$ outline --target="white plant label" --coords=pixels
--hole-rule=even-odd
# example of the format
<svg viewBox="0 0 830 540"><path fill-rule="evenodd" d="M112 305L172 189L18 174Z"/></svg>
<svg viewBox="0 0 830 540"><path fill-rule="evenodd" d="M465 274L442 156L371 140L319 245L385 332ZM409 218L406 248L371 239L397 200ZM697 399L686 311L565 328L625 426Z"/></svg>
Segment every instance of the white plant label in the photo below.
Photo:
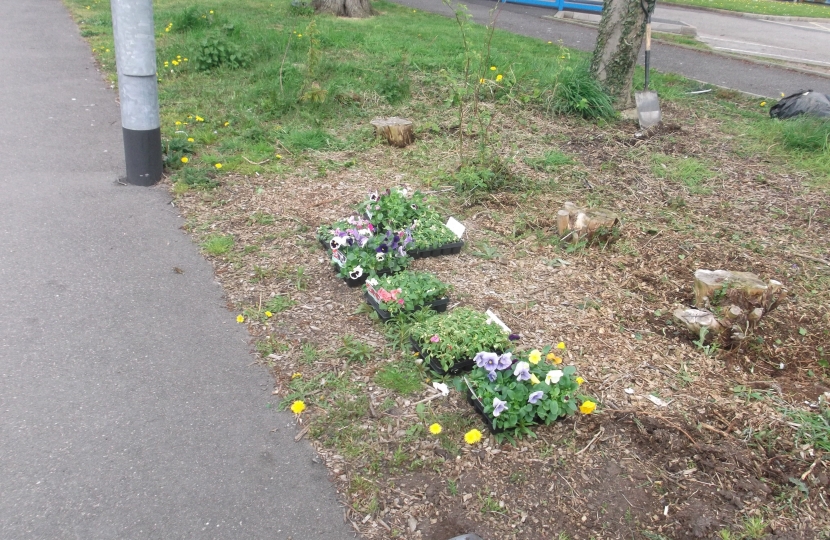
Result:
<svg viewBox="0 0 830 540"><path fill-rule="evenodd" d="M502 328L506 333L510 334L511 332L509 328L505 324L495 313L488 309L485 313L488 317L488 323L493 322Z"/></svg>
<svg viewBox="0 0 830 540"><path fill-rule="evenodd" d="M446 225L460 240L465 232L466 227L458 221L453 217L450 217Z"/></svg>
<svg viewBox="0 0 830 540"><path fill-rule="evenodd" d="M332 250L332 262L336 264L341 267L345 264L346 260L346 256L341 252L337 250Z"/></svg>

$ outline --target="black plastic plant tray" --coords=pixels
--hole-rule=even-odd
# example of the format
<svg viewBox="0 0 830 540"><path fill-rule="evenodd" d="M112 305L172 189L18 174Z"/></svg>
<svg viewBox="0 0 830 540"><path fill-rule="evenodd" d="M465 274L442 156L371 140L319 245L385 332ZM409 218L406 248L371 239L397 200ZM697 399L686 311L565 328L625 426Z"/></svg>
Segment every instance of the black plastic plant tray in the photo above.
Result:
<svg viewBox="0 0 830 540"><path fill-rule="evenodd" d="M381 309L376 300L367 292L365 292L364 296L368 304L375 310L382 321L386 322L392 318L392 316L388 311ZM449 298L445 297L431 303L428 307L436 312L441 313L446 311L449 303Z"/></svg>
<svg viewBox="0 0 830 540"><path fill-rule="evenodd" d="M464 245L464 241L459 241L432 248L422 249L413 249L407 250L407 254L416 259L446 255L459 254Z"/></svg>
<svg viewBox="0 0 830 540"><path fill-rule="evenodd" d="M482 404L478 400L474 398L472 392L467 388L467 401L481 417L488 428L492 433L497 434L507 431L507 428L495 428L493 421L484 411Z"/></svg>
<svg viewBox="0 0 830 540"><path fill-rule="evenodd" d="M346 284L350 287L357 287L363 285L370 276L370 273L364 272L359 278L355 279L351 279L350 277L342 278ZM386 269L384 269L377 273L378 276L384 276L393 273ZM332 268L335 273L339 276L339 268L336 264L332 264Z"/></svg>
<svg viewBox="0 0 830 540"><path fill-rule="evenodd" d="M475 364L474 359L466 359L455 362L449 369L445 370L442 367L439 361L433 359L423 354L417 341L410 336L410 342L414 351L418 353L434 372L440 375L457 375L463 372L470 371Z"/></svg>

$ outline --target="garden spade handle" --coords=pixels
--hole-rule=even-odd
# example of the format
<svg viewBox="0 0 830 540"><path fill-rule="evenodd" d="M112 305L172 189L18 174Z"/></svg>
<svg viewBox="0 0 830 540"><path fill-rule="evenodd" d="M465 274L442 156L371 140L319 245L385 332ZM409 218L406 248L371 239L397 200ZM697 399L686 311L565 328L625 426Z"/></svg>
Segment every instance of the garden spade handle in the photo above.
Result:
<svg viewBox="0 0 830 540"><path fill-rule="evenodd" d="M642 8L647 17L646 30L645 65L645 76L644 91L648 91L650 75L650 63L651 41L651 19L653 8L656 4L656 1L649 6L646 0L644 0L640 3Z"/></svg>

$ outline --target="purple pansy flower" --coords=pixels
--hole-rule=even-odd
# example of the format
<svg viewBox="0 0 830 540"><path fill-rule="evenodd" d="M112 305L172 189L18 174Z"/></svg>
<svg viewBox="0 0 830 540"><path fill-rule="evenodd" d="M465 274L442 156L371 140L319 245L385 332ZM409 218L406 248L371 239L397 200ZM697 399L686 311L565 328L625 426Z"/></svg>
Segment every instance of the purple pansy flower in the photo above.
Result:
<svg viewBox="0 0 830 540"><path fill-rule="evenodd" d="M494 371L488 371L487 374L488 379L490 382L494 382L496 380L497 376L496 372Z"/></svg>
<svg viewBox="0 0 830 540"><path fill-rule="evenodd" d="M517 380L522 381L529 380L531 377L529 370L529 364L526 362L518 362L514 371L514 375L516 376Z"/></svg>
<svg viewBox="0 0 830 540"><path fill-rule="evenodd" d="M535 404L543 397L544 393L543 391L535 391L530 394L528 399L528 403L533 404Z"/></svg>
<svg viewBox="0 0 830 540"><path fill-rule="evenodd" d="M494 408L492 413L494 417L498 417L502 412L508 409L506 403L508 402L503 401L496 397L494 397L493 402L493 406Z"/></svg>
<svg viewBox="0 0 830 540"><path fill-rule="evenodd" d="M502 354L498 359L497 367L496 369L500 370L504 370L509 368L512 364L512 353L508 352Z"/></svg>
<svg viewBox="0 0 830 540"><path fill-rule="evenodd" d="M508 337L509 340L512 341L520 340L521 338L522 337L518 334L510 334Z"/></svg>
<svg viewBox="0 0 830 540"><path fill-rule="evenodd" d="M488 371L495 371L498 361L498 355L494 353L486 352L479 352L474 358L475 363L478 367L486 369Z"/></svg>

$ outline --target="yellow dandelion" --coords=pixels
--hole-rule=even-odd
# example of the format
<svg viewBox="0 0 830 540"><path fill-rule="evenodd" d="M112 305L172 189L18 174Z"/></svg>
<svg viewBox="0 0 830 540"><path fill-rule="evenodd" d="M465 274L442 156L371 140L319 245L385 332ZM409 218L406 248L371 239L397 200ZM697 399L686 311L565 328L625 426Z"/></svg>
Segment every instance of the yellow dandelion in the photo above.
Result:
<svg viewBox="0 0 830 540"><path fill-rule="evenodd" d="M762 101L760 104L761 108L762 107L766 106L766 101Z"/></svg>
<svg viewBox="0 0 830 540"><path fill-rule="evenodd" d="M226 127L229 125L229 122L225 121L223 125Z"/></svg>
<svg viewBox="0 0 830 540"><path fill-rule="evenodd" d="M587 415L592 413L596 408L596 404L590 400L586 400L581 404L579 408L580 412Z"/></svg>
<svg viewBox="0 0 830 540"><path fill-rule="evenodd" d="M221 169L222 168L222 164L221 163L217 163L213 166L217 169Z"/></svg>
<svg viewBox="0 0 830 540"><path fill-rule="evenodd" d="M177 59L181 59L182 58L181 55L177 55Z"/></svg>
<svg viewBox="0 0 830 540"><path fill-rule="evenodd" d="M552 41L548 41L547 44L552 44Z"/></svg>
<svg viewBox="0 0 830 540"><path fill-rule="evenodd" d="M199 122L204 122L204 118L201 117L197 115L196 117L196 121Z"/></svg>
<svg viewBox="0 0 830 540"><path fill-rule="evenodd" d="M209 11L210 14L214 14L214 11L212 10Z"/></svg>
<svg viewBox="0 0 830 540"><path fill-rule="evenodd" d="M175 121L175 125L178 126L182 125L182 122L180 121Z"/></svg>
<svg viewBox="0 0 830 540"><path fill-rule="evenodd" d="M194 138L190 137L186 139L188 140L186 141L190 142L194 142Z"/></svg>
<svg viewBox="0 0 830 540"><path fill-rule="evenodd" d="M172 64L175 66L176 66L180 63L176 60L172 60Z"/></svg>
<svg viewBox="0 0 830 540"><path fill-rule="evenodd" d="M785 97L785 93L783 92L781 92L780 95L781 97Z"/></svg>
<svg viewBox="0 0 830 540"><path fill-rule="evenodd" d="M490 69L491 71L495 71L497 70L496 66L491 66Z"/></svg>
<svg viewBox="0 0 830 540"><path fill-rule="evenodd" d="M293 413L298 415L302 413L306 408L306 406L303 401L299 400L293 402L290 408Z"/></svg>
<svg viewBox="0 0 830 540"><path fill-rule="evenodd" d="M243 323L245 319L243 315L241 314L239 315L238 315L236 319L238 323Z"/></svg>
<svg viewBox="0 0 830 540"><path fill-rule="evenodd" d="M293 379L302 378L302 373L298 372L294 372L296 373L293 373L291 378Z"/></svg>
<svg viewBox="0 0 830 540"><path fill-rule="evenodd" d="M576 379L576 381L578 385L582 385L585 381L584 380L581 376L578 376Z"/></svg>
<svg viewBox="0 0 830 540"><path fill-rule="evenodd" d="M265 316L269 318L271 318L273 316L272 312L268 311L265 311Z"/></svg>
<svg viewBox="0 0 830 540"><path fill-rule="evenodd" d="M183 58L183 61L186 62L188 61L188 58Z"/></svg>
<svg viewBox="0 0 830 540"><path fill-rule="evenodd" d="M302 34L298 34L297 36L298 38L302 38Z"/></svg>
<svg viewBox="0 0 830 540"><path fill-rule="evenodd" d="M188 163L189 159L185 156L186 157L182 157L181 160L182 163Z"/></svg>
<svg viewBox="0 0 830 540"><path fill-rule="evenodd" d="M277 160L281 160L282 158L283 157L279 154L275 154L275 156Z"/></svg>
<svg viewBox="0 0 830 540"><path fill-rule="evenodd" d="M500 82L503 78L504 77L500 74L499 73L496 77L496 82Z"/></svg>
<svg viewBox="0 0 830 540"><path fill-rule="evenodd" d="M166 27L168 28L165 28L165 32L169 32L170 31L170 27Z"/></svg>
<svg viewBox="0 0 830 540"><path fill-rule="evenodd" d="M477 429L473 429L469 431L464 435L465 442L470 445L476 444L481 441L482 437L482 433Z"/></svg>
<svg viewBox="0 0 830 540"><path fill-rule="evenodd" d="M437 435L441 433L442 431L442 427L439 423L434 423L429 426L429 430L433 435Z"/></svg>
<svg viewBox="0 0 830 540"><path fill-rule="evenodd" d="M480 78L479 83L482 84L486 81L485 80L484 78Z"/></svg>

